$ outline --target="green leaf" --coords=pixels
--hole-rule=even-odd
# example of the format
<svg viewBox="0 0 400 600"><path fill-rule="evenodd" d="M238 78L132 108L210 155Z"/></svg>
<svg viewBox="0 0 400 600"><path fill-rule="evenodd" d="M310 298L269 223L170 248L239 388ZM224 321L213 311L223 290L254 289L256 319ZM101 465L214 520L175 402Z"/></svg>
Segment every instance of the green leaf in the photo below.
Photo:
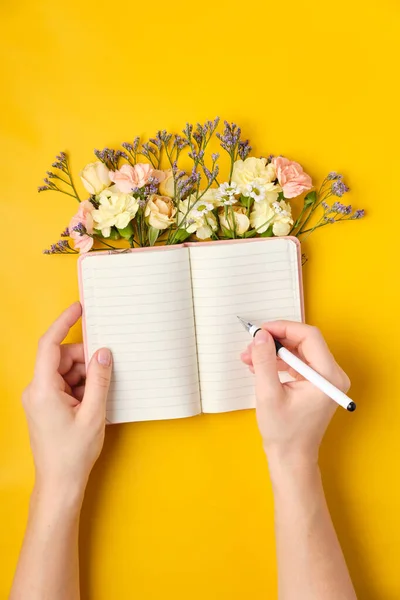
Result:
<svg viewBox="0 0 400 600"><path fill-rule="evenodd" d="M230 239L234 239L235 238L234 234L235 233L230 230L222 226L221 227L222 231L224 236Z"/></svg>
<svg viewBox="0 0 400 600"><path fill-rule="evenodd" d="M115 227L112 227L111 230L110 235L107 237L112 240L117 240L121 237L118 231Z"/></svg>
<svg viewBox="0 0 400 600"><path fill-rule="evenodd" d="M184 229L178 229L176 233L175 232L174 241L177 243L183 243L189 236L190 238L191 233L189 233Z"/></svg>
<svg viewBox="0 0 400 600"><path fill-rule="evenodd" d="M98 236L103 237L101 230L95 229L94 228L93 233Z"/></svg>
<svg viewBox="0 0 400 600"><path fill-rule="evenodd" d="M268 228L264 233L260 234L262 238L263 237L269 237L273 236L272 227L272 225L268 227Z"/></svg>
<svg viewBox="0 0 400 600"><path fill-rule="evenodd" d="M242 195L240 199L241 204L248 210L251 206L253 202L253 198L249 197L246 197Z"/></svg>
<svg viewBox="0 0 400 600"><path fill-rule="evenodd" d="M311 191L305 196L304 201L304 205L305 207L313 205L317 200L317 195L316 191Z"/></svg>
<svg viewBox="0 0 400 600"><path fill-rule="evenodd" d="M244 237L246 238L250 238L255 236L257 235L257 231L254 229L255 230L251 230L244 233Z"/></svg>
<svg viewBox="0 0 400 600"><path fill-rule="evenodd" d="M278 197L278 201L280 201L284 200L284 194L282 190L280 193L279 191Z"/></svg>
<svg viewBox="0 0 400 600"><path fill-rule="evenodd" d="M149 226L148 229L148 238L150 246L154 246L160 232L160 230L155 228L151 226Z"/></svg>
<svg viewBox="0 0 400 600"><path fill-rule="evenodd" d="M131 221L125 228L119 229L118 230L119 233L122 238L126 239L130 239L132 236L134 232L133 227Z"/></svg>

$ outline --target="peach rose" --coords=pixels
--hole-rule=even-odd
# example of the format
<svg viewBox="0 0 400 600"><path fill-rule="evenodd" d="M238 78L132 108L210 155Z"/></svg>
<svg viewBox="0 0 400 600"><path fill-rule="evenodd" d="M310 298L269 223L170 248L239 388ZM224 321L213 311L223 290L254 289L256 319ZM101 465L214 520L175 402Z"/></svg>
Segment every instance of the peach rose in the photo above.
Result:
<svg viewBox="0 0 400 600"><path fill-rule="evenodd" d="M152 195L149 199L146 205L145 214L146 220L148 224L156 229L163 230L168 228L175 222L174 219L176 213L176 209L173 202L169 197L165 196Z"/></svg>
<svg viewBox="0 0 400 600"><path fill-rule="evenodd" d="M118 171L110 171L109 176L111 180L116 186L118 190L123 193L130 193L134 188L143 188L151 177L157 178L158 182L165 180L165 175L163 171L154 169L150 164L144 163L138 163L134 166L125 163Z"/></svg>
<svg viewBox="0 0 400 600"><path fill-rule="evenodd" d="M71 219L69 226L69 233L74 242L74 248L79 250L82 254L87 252L93 247L93 238L89 235L84 234L82 235L78 232L72 230L81 223L89 234L93 234L93 221L92 212L95 208L89 200L81 201L78 211Z"/></svg>
<svg viewBox="0 0 400 600"><path fill-rule="evenodd" d="M272 160L275 167L278 181L282 188L283 192L285 198L294 198L298 196L302 193L312 188L312 180L310 176L304 172L300 164L283 157L277 157Z"/></svg>

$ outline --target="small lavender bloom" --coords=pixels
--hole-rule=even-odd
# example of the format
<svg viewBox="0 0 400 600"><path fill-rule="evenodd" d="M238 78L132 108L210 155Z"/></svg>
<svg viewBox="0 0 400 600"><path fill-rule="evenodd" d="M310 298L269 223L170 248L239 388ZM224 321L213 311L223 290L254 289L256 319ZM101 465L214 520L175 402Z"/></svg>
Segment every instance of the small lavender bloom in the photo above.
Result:
<svg viewBox="0 0 400 600"><path fill-rule="evenodd" d="M365 215L365 211L364 209L360 209L356 211L355 211L351 218L352 219L360 219L364 217Z"/></svg>
<svg viewBox="0 0 400 600"><path fill-rule="evenodd" d="M346 207L345 206L345 205L339 202L335 202L332 206L332 207L331 211L339 214L345 214Z"/></svg>
<svg viewBox="0 0 400 600"><path fill-rule="evenodd" d="M328 180L333 180L342 179L342 175L341 175L336 172L330 172L327 177Z"/></svg>
<svg viewBox="0 0 400 600"><path fill-rule="evenodd" d="M138 201L139 206L140 208L144 208L146 206L147 200L143 198L140 198Z"/></svg>
<svg viewBox="0 0 400 600"><path fill-rule="evenodd" d="M330 208L328 204L324 201L321 204L321 206L325 209L323 210L328 211Z"/></svg>
<svg viewBox="0 0 400 600"><path fill-rule="evenodd" d="M249 144L249 140L244 140L246 141L239 141L238 150L239 155L242 160L245 160L250 152L252 148Z"/></svg>
<svg viewBox="0 0 400 600"><path fill-rule="evenodd" d="M46 185L42 186L38 186L38 188L37 188L39 193L41 192L50 190L50 188Z"/></svg>
<svg viewBox="0 0 400 600"><path fill-rule="evenodd" d="M60 234L60 237L69 237L70 235L69 229L67 226L64 231Z"/></svg>
<svg viewBox="0 0 400 600"><path fill-rule="evenodd" d="M86 229L83 224L84 223L77 223L79 224L74 227L73 227L72 231L75 232L80 233L78 234L82 235L86 234Z"/></svg>
<svg viewBox="0 0 400 600"><path fill-rule="evenodd" d="M128 152L132 152L133 150L133 145L129 143L125 142L123 144L122 142L122 147L126 149Z"/></svg>
<svg viewBox="0 0 400 600"><path fill-rule="evenodd" d="M49 171L46 171L47 176L48 174L49 179L58 177L53 173Z"/></svg>
<svg viewBox="0 0 400 600"><path fill-rule="evenodd" d="M41 252L46 255L52 254L51 253L49 249L45 249Z"/></svg>
<svg viewBox="0 0 400 600"><path fill-rule="evenodd" d="M349 187L345 185L345 184L341 179L337 179L332 185L331 188L332 194L336 196L341 197L347 192L349 191Z"/></svg>
<svg viewBox="0 0 400 600"><path fill-rule="evenodd" d="M213 162L215 163L218 159L220 155L218 154L220 153L213 153L211 156Z"/></svg>
<svg viewBox="0 0 400 600"><path fill-rule="evenodd" d="M210 170L205 166L203 166L203 170L209 182L212 182L214 178L214 174L210 172Z"/></svg>
<svg viewBox="0 0 400 600"><path fill-rule="evenodd" d="M350 215L352 212L352 207L351 205L347 205L345 208L345 210L344 214L346 215Z"/></svg>

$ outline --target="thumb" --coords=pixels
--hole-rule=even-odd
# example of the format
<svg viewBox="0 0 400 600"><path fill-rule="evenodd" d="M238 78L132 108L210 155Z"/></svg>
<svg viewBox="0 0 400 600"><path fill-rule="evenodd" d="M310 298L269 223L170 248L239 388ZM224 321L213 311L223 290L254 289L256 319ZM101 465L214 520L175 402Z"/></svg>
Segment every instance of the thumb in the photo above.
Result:
<svg viewBox="0 0 400 600"><path fill-rule="evenodd" d="M256 379L256 394L258 399L273 399L282 394L282 386L278 376L276 356L276 350L274 341L271 335L266 330L261 330L256 333L252 347L251 355Z"/></svg>
<svg viewBox="0 0 400 600"><path fill-rule="evenodd" d="M112 369L112 358L111 351L106 348L100 348L93 356L89 364L87 372L85 391L82 403L82 410L93 413L105 413L106 402L110 384Z"/></svg>

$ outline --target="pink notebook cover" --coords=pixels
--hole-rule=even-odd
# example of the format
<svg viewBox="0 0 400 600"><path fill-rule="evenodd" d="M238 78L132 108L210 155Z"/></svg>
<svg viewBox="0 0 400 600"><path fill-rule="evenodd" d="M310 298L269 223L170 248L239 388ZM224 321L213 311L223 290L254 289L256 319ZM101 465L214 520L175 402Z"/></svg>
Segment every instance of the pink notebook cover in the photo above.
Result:
<svg viewBox="0 0 400 600"><path fill-rule="evenodd" d="M134 248L129 250L121 249L121 252L128 253L170 251L180 247L203 246L225 244L250 244L255 242L274 243L273 241L285 239L292 241L296 246L298 262L298 280L300 293L301 309L301 315L303 323L304 321L304 301L303 284L301 264L301 246L299 241L296 237L288 236L276 238L272 237L266 238L259 238L227 240L220 240L212 242L187 242L182 244L146 247L142 248ZM118 254L120 252L112 250L108 251L102 252L87 253L78 258L78 277L80 300L82 307L82 324L85 360L87 366L89 360L87 345L85 311L83 290L82 269L82 262L89 259L93 256Z"/></svg>

